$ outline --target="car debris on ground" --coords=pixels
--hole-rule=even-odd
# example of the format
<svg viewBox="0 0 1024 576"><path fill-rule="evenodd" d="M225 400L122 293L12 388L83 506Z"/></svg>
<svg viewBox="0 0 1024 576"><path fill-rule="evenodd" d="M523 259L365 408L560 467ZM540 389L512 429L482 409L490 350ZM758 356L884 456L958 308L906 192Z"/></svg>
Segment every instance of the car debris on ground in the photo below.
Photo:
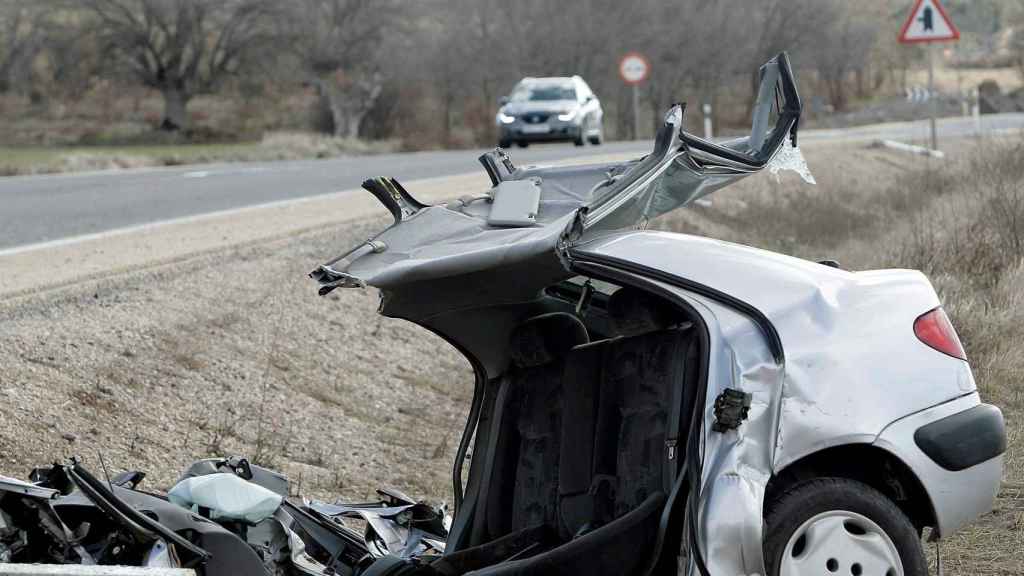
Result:
<svg viewBox="0 0 1024 576"><path fill-rule="evenodd" d="M396 490L379 490L380 501L357 503L311 501L291 495L287 477L249 462L243 457L204 459L190 465L166 495L140 488L146 473L137 470L99 478L76 459L32 470L28 482L0 476L0 564L122 565L158 568L191 567L208 576L244 574L291 575L357 574L376 559L390 554L405 558L442 554L450 520L443 508L416 501Z"/></svg>

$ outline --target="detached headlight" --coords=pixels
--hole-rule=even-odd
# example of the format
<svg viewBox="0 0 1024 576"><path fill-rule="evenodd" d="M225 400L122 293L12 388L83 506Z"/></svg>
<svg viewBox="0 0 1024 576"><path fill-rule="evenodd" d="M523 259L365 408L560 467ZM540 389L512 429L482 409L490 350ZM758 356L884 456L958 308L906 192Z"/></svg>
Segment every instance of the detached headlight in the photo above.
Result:
<svg viewBox="0 0 1024 576"><path fill-rule="evenodd" d="M497 115L497 119L499 123L504 124L510 124L515 122L515 116L508 115L503 112L499 111Z"/></svg>
<svg viewBox="0 0 1024 576"><path fill-rule="evenodd" d="M576 117L578 110L571 110L566 112L565 112L558 115L558 118L560 121L567 122L571 121Z"/></svg>

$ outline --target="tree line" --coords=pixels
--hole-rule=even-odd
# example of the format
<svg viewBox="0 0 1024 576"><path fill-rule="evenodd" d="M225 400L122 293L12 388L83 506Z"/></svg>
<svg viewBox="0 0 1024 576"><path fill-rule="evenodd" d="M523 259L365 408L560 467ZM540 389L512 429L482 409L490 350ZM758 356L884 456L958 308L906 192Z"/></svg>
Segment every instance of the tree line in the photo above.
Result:
<svg viewBox="0 0 1024 576"><path fill-rule="evenodd" d="M641 88L644 105L654 123L662 110L680 98L713 104L725 121L743 116L755 84L757 66L781 50L789 51L815 101L841 112L855 99L868 97L916 58L916 51L896 48L893 29L908 4L898 0L585 0L567 2L544 0L48 0L0 0L0 92L19 92L34 98L73 99L98 78L148 87L162 96L164 104L160 129L171 131L188 129L188 104L199 95L237 91L260 83L313 90L318 98L318 129L343 137L429 136L446 144L466 133L474 143L493 139L493 117L498 99L521 77L580 74L605 103L612 133L629 137L631 128L627 113L629 94L616 73L620 55L633 49L644 53L652 63L651 79Z"/></svg>

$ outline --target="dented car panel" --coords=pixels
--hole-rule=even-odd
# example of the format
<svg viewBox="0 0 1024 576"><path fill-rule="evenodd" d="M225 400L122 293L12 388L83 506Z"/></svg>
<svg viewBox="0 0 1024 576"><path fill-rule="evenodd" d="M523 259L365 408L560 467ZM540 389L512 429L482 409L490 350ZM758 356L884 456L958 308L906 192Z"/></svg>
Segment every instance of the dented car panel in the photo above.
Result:
<svg viewBox="0 0 1024 576"><path fill-rule="evenodd" d="M658 232L623 233L573 247L577 258L629 263L634 267L654 268L700 286L711 286L724 298L741 301L758 310L769 321L784 353L785 375L779 419L779 436L773 451L772 471L777 471L808 454L837 444L872 443L887 425L911 413L973 392L976 388L968 364L920 345L911 328L916 318L939 305L938 296L920 272L899 270L850 272L791 257L711 239ZM770 340L772 332L762 332Z"/></svg>

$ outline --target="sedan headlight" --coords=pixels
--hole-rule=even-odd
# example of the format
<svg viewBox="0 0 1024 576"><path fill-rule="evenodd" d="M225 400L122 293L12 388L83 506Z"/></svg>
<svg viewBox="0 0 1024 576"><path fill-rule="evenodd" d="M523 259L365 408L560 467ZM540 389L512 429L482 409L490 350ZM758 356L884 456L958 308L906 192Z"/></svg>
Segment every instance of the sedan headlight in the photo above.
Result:
<svg viewBox="0 0 1024 576"><path fill-rule="evenodd" d="M572 121L577 115L578 109L567 111L558 115L558 119L561 121L566 122Z"/></svg>
<svg viewBox="0 0 1024 576"><path fill-rule="evenodd" d="M497 115L497 119L499 123L504 124L511 124L516 121L514 116L508 115L501 111L499 111Z"/></svg>

